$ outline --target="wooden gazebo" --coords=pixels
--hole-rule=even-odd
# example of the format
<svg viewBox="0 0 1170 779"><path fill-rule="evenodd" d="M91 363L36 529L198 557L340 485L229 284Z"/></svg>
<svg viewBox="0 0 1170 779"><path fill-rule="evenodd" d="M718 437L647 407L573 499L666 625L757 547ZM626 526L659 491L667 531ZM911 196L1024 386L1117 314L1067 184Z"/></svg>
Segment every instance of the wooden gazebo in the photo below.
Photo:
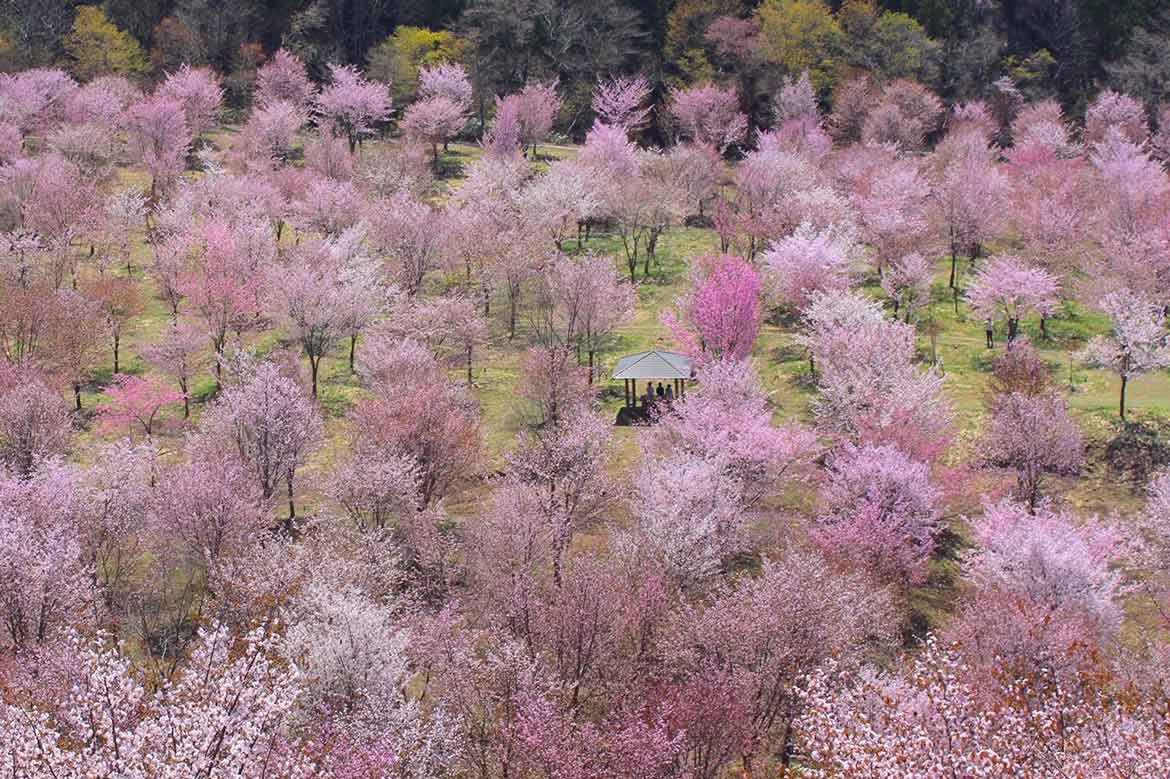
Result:
<svg viewBox="0 0 1170 779"><path fill-rule="evenodd" d="M624 385L625 407L619 417L619 425L624 418L628 420L649 412L648 408L638 406L638 383L640 379L649 383L667 381L672 383L673 397L684 397L686 389L686 383L694 377L694 364L691 358L681 354L662 350L652 350L623 357L619 360L611 374L611 380L622 380Z"/></svg>

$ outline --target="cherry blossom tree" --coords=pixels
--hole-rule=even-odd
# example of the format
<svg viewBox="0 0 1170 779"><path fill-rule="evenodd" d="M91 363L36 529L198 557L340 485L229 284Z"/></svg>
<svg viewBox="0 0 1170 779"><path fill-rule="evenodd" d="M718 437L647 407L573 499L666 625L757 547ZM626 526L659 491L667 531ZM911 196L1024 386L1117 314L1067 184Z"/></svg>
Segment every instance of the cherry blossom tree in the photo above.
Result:
<svg viewBox="0 0 1170 779"><path fill-rule="evenodd" d="M995 362L989 388L994 396L1005 395L1016 393L1032 396L1041 394L1052 388L1052 378L1048 368L1038 352L1026 337L1020 337L1010 344Z"/></svg>
<svg viewBox="0 0 1170 779"><path fill-rule="evenodd" d="M1009 255L998 255L979 268L968 289L967 299L980 317L993 320L1001 313L1008 322L1008 341L1014 340L1019 331L1019 322L1022 317L1033 311L1046 315L1054 309L1059 300L1059 288L1056 279L1044 270L1026 265L1019 258Z"/></svg>
<svg viewBox="0 0 1170 779"><path fill-rule="evenodd" d="M225 628L201 634L189 661L192 670L150 692L143 677L117 649L74 637L67 651L69 669L52 716L40 712L30 703L5 704L0 711L0 748L36 776L82 776L88 773L148 773L175 777L193 771L206 775L232 774L245 775L274 771L287 776L307 776L312 764L290 734L290 715L301 693L295 670L283 667L276 657L276 638L258 630L236 642Z"/></svg>
<svg viewBox="0 0 1170 779"><path fill-rule="evenodd" d="M443 97L461 106L470 107L473 96L473 86L466 69L460 63L444 62L432 67L422 67L419 72L419 95L423 98Z"/></svg>
<svg viewBox="0 0 1170 779"><path fill-rule="evenodd" d="M338 465L330 489L330 494L344 509L346 513L360 530L383 530L395 520L418 510L419 467L409 455L385 451L373 445L354 449L351 456Z"/></svg>
<svg viewBox="0 0 1170 779"><path fill-rule="evenodd" d="M0 85L0 107L9 122L18 128L22 134L42 133L57 125L62 119L71 96L76 92L78 85L71 77L61 70L44 68L34 68L11 74L6 74Z"/></svg>
<svg viewBox="0 0 1170 779"><path fill-rule="evenodd" d="M816 93L812 85L809 73L806 68L798 77L785 78L773 104L773 114L776 125L781 125L794 120L811 120L819 123L820 117Z"/></svg>
<svg viewBox="0 0 1170 779"><path fill-rule="evenodd" d="M915 151L921 148L927 135L934 131L939 123L943 108L941 101L926 88L912 81L901 79L892 82L884 88L876 104L865 118L862 130L862 140L870 143L889 144L904 151Z"/></svg>
<svg viewBox="0 0 1170 779"><path fill-rule="evenodd" d="M531 147L535 157L537 143L547 137L562 106L562 101L557 93L558 83L554 80L550 82L531 83L526 85L517 96L519 101L520 135L521 148Z"/></svg>
<svg viewBox="0 0 1170 779"><path fill-rule="evenodd" d="M305 168L321 178L331 180L338 185L351 183L357 157L349 148L345 139L326 129L305 145Z"/></svg>
<svg viewBox="0 0 1170 779"><path fill-rule="evenodd" d="M384 121L390 115L391 99L389 91L384 85L366 80L354 66L329 64L330 84L316 97L316 110L330 127L347 139L351 153L355 150L360 140L373 133L376 125Z"/></svg>
<svg viewBox="0 0 1170 779"><path fill-rule="evenodd" d="M678 125L683 136L696 142L711 145L723 153L729 147L742 142L746 136L748 128L747 117L738 110L738 97L733 89L722 89L709 84L689 89L677 89L672 92L669 107L669 114Z"/></svg>
<svg viewBox="0 0 1170 779"><path fill-rule="evenodd" d="M461 388L451 383L430 352L418 344L383 338L370 340L360 367L375 389L375 397L356 404L350 414L360 446L370 446L411 456L419 468L419 494L422 505L426 506L454 493L479 473L482 465L482 446L479 416L473 401Z"/></svg>
<svg viewBox="0 0 1170 779"><path fill-rule="evenodd" d="M1122 621L1122 598L1127 589L1115 565L1121 556L1124 540L1117 530L1093 519L1081 522L1070 515L1044 507L1032 514L1026 506L1008 501L986 506L983 517L975 522L973 530L980 544L965 560L966 571L977 587L951 630L966 644L968 653L989 676L997 667L1010 673L1067 672L1085 660L1086 652L1105 651L1116 636Z"/></svg>
<svg viewBox="0 0 1170 779"><path fill-rule="evenodd" d="M179 280L180 292L194 314L201 320L216 355L218 376L229 333L243 333L255 327L263 310L262 302L263 284L268 275L267 270L275 259L276 247L272 232L267 226L255 221L246 220L232 224L217 218L196 226L190 238L190 256L185 270Z"/></svg>
<svg viewBox="0 0 1170 779"><path fill-rule="evenodd" d="M354 227L359 219L363 202L359 191L351 182L323 176L311 176L293 206L292 222L297 229L309 233L319 233L328 238L335 238L345 231Z"/></svg>
<svg viewBox="0 0 1170 779"><path fill-rule="evenodd" d="M1132 702L1103 689L1088 676L1070 685L1052 685L1041 674L1014 684L1002 698L987 703L984 680L972 677L963 655L930 636L920 656L908 660L902 673L838 673L831 664L813 674L803 693L807 712L798 725L799 739L808 760L803 769L816 779L892 779L941 771L953 776L975 776L989 769L1028 779L1039 779L1057 772L1113 779L1163 770L1166 749L1154 696L1137 694Z"/></svg>
<svg viewBox="0 0 1170 779"><path fill-rule="evenodd" d="M232 152L243 170L264 170L288 162L292 156L295 135L308 121L308 113L290 102L276 101L259 107L251 113Z"/></svg>
<svg viewBox="0 0 1170 779"><path fill-rule="evenodd" d="M207 338L197 328L187 323L170 324L164 337L160 342L150 345L142 351L142 358L174 379L181 395L184 408L184 419L189 418L192 387L192 381L207 364L206 356L202 355Z"/></svg>
<svg viewBox="0 0 1170 779"><path fill-rule="evenodd" d="M562 250L564 243L574 231L579 231L581 224L594 217L603 208L596 185L588 169L572 161L559 161L551 164L548 173L535 179L526 186L518 201L523 220L532 228L548 234L557 250Z"/></svg>
<svg viewBox="0 0 1170 779"><path fill-rule="evenodd" d="M932 481L929 465L913 460L892 446L848 447L831 455L822 495L825 511L818 517L813 539L829 554L850 561L885 581L914 585L925 581L929 561L941 529L939 502L941 491Z"/></svg>
<svg viewBox="0 0 1170 779"><path fill-rule="evenodd" d="M1057 160L1074 158L1080 154L1080 147L1072 141L1070 130L1060 106L1056 101L1040 101L1023 107L1011 123L1012 148L1007 155L1012 164L1028 166L1046 164Z"/></svg>
<svg viewBox="0 0 1170 779"><path fill-rule="evenodd" d="M444 242L442 228L436 229L439 215L431 206L407 193L401 192L386 201L373 201L365 210L369 242L377 253L383 257L388 274L395 284L408 295L417 294L428 271L439 267Z"/></svg>
<svg viewBox="0 0 1170 779"><path fill-rule="evenodd" d="M816 554L794 550L764 562L760 577L747 577L717 589L706 607L684 606L668 645L669 658L687 677L675 694L678 707L673 713L683 731L694 770L718 754L727 762L738 757L748 775L770 754L786 767L794 753L793 726L803 711L802 679L830 658L851 667L861 659L867 647L890 643L893 606L889 595L856 572L837 572ZM733 705L721 706L722 694L694 696L704 688L700 680L717 683L712 691L723 690ZM693 775L718 776L720 767L717 763Z"/></svg>
<svg viewBox="0 0 1170 779"><path fill-rule="evenodd" d="M918 161L913 158L884 159L879 155L860 165L856 175L848 176L853 194L851 200L857 212L860 238L875 249L871 260L880 276L888 265L908 253L921 250L928 233L927 205L930 187Z"/></svg>
<svg viewBox="0 0 1170 779"><path fill-rule="evenodd" d="M930 261L920 253L910 253L890 263L882 277L882 288L894 302L894 314L904 311L905 321L910 322L914 313L924 305L929 305L934 269Z"/></svg>
<svg viewBox="0 0 1170 779"><path fill-rule="evenodd" d="M51 351L46 362L52 372L63 379L73 388L75 410L80 411L82 407L81 391L103 348L105 318L99 305L77 293L61 290L53 302L56 308L52 330Z"/></svg>
<svg viewBox="0 0 1170 779"><path fill-rule="evenodd" d="M154 96L130 106L123 115L123 124L127 132L131 151L142 163L151 177L151 201L171 187L186 167L186 156L192 140L192 131L186 123L182 105L176 101Z"/></svg>
<svg viewBox="0 0 1170 779"><path fill-rule="evenodd" d="M147 519L158 469L159 452L151 443L136 444L128 438L99 447L95 463L77 476L81 480L79 497L85 502L76 522L86 564L93 571L94 581L107 609L120 616L139 594L137 587L143 571L143 554L149 551L151 539Z"/></svg>
<svg viewBox="0 0 1170 779"><path fill-rule="evenodd" d="M553 582L559 588L563 583L565 557L576 534L596 524L612 501L612 494L607 485L604 472L605 459L609 454L610 426L583 404L560 407L558 416L547 418L542 426L533 428L519 438L517 451L509 454L510 478L522 485L536 488L541 503L540 514L547 527Z"/></svg>
<svg viewBox="0 0 1170 779"><path fill-rule="evenodd" d="M953 436L953 411L941 392L944 379L937 371L918 371L914 365L915 344L913 327L886 319L879 304L853 292L819 296L804 314L804 332L798 339L810 352L810 364L819 368L818 387L820 394L813 407L824 430L862 444L892 444L917 460L930 461L945 449Z"/></svg>
<svg viewBox="0 0 1170 779"><path fill-rule="evenodd" d="M933 216L950 250L952 262L950 286L957 291L957 258L960 252L973 259L979 255L982 245L995 233L1003 219L1005 201L1009 194L1010 182L994 164L987 146L978 136L968 135L962 149L947 162L935 183L932 194Z"/></svg>
<svg viewBox="0 0 1170 779"><path fill-rule="evenodd" d="M665 157L668 170L667 176L672 183L683 210L682 214L684 218L689 215L688 209L694 204L698 206L698 213L703 216L705 204L713 198L724 171L723 161L716 150L708 145L693 143L681 143L669 148Z"/></svg>
<svg viewBox="0 0 1170 779"><path fill-rule="evenodd" d="M505 98L497 96L495 100L495 109L492 124L484 134L483 143L486 153L490 156L505 158L515 155L522 150L522 106L518 96L513 95Z"/></svg>
<svg viewBox="0 0 1170 779"><path fill-rule="evenodd" d="M400 125L409 137L431 144L433 163L437 171L439 165L438 146L459 134L467 122L467 112L464 106L441 95L414 102L406 110Z"/></svg>
<svg viewBox="0 0 1170 779"><path fill-rule="evenodd" d="M1060 475L1076 474L1082 462L1082 447L1079 429L1069 415L1066 401L1052 390L1036 394L1011 393L994 399L981 442L984 457L989 464L1014 470L1017 476L1019 498L1033 511L1039 504L1044 477L1049 474Z"/></svg>
<svg viewBox="0 0 1170 779"><path fill-rule="evenodd" d="M1127 95L1120 94L1108 88L1099 93L1086 110L1085 119L1084 140L1087 145L1103 141L1109 129L1116 128L1129 141L1136 144L1143 144L1149 137L1149 128L1144 107L1139 101Z"/></svg>
<svg viewBox="0 0 1170 779"><path fill-rule="evenodd" d="M820 293L846 291L850 285L850 275L859 251L850 234L831 229L820 231L806 222L791 235L776 244L762 255L761 260L766 270L766 282L773 299L799 313Z"/></svg>
<svg viewBox="0 0 1170 779"><path fill-rule="evenodd" d="M529 427L538 428L549 425L556 425L577 412L590 401L595 390L590 384L588 370L581 368L573 351L565 346L553 346L549 348L535 347L527 350L522 358L519 395L528 407L522 412Z"/></svg>
<svg viewBox="0 0 1170 779"><path fill-rule="evenodd" d="M187 563L198 565L207 576L215 576L217 567L228 557L240 555L260 543L271 527L271 519L262 508L263 502L255 482L241 462L229 457L213 456L193 460L166 469L161 475L151 511L151 520L166 537L179 545L179 552Z"/></svg>
<svg viewBox="0 0 1170 779"><path fill-rule="evenodd" d="M742 498L750 507L769 494L782 479L798 480L802 470L820 451L814 432L798 424L771 425L773 409L758 376L749 361L723 360L702 365L698 372L698 389L674 400L645 434L648 441L647 450L686 453L718 464L742 484Z"/></svg>
<svg viewBox="0 0 1170 779"><path fill-rule="evenodd" d="M743 499L743 485L732 473L715 462L694 455L679 454L659 459L640 469L636 478L637 522L627 535L619 537L618 543L659 565L683 588L698 587L723 571L734 556L747 549L746 526L750 516Z"/></svg>
<svg viewBox="0 0 1170 779"><path fill-rule="evenodd" d="M258 106L266 108L282 102L287 103L301 110L307 110L313 105L317 90L310 79L304 63L287 49L279 49L257 70L254 99Z"/></svg>
<svg viewBox="0 0 1170 779"><path fill-rule="evenodd" d="M653 107L644 105L651 92L651 87L645 77L639 76L630 77L618 76L611 79L600 79L594 88L591 103L592 109L600 121L612 126L627 128L628 133L636 131L644 125Z"/></svg>
<svg viewBox="0 0 1170 779"><path fill-rule="evenodd" d="M760 279L753 267L738 257L726 255L700 258L696 266L708 272L695 278L693 291L676 305L676 313L664 313L664 320L675 336L692 353L714 359L729 358L742 360L749 356L758 332Z"/></svg>
<svg viewBox="0 0 1170 779"><path fill-rule="evenodd" d="M185 125L196 136L214 126L217 112L222 104L224 95L217 76L209 68L192 68L187 65L183 65L160 84L155 93L157 99L174 102L181 106Z"/></svg>
<svg viewBox="0 0 1170 779"><path fill-rule="evenodd" d="M356 248L356 243L351 239L307 244L294 258L292 267L275 267L272 285L277 291L278 316L287 329L299 342L309 362L312 398L317 399L320 362L335 346L339 339L357 331L351 300L361 297L375 279L370 278L369 268L362 268L360 256L355 264L350 250Z"/></svg>
<svg viewBox="0 0 1170 779"><path fill-rule="evenodd" d="M588 368L588 382L592 385L596 372L596 356L612 337L615 329L629 320L633 315L636 295L631 285L621 280L613 257L588 254L580 259L559 255L547 264L541 277L534 321L538 335L546 345L574 349L579 353L585 352Z"/></svg>
<svg viewBox="0 0 1170 779"><path fill-rule="evenodd" d="M450 294L431 299L409 299L392 308L389 319L378 327L379 333L417 342L426 345L436 358L446 363L460 365L465 368L468 386L473 383L474 355L488 340L488 326L477 309L476 302L468 295Z"/></svg>
<svg viewBox="0 0 1170 779"><path fill-rule="evenodd" d="M80 488L72 474L55 467L39 472L29 479L21 479L0 471L0 574L0 613L3 617L4 639L0 646L19 650L51 641L69 627L82 621L84 613L92 598L92 573L84 564L76 526L77 500ZM3 726L0 739L12 738L13 730ZM9 741L4 751L10 755L18 742Z"/></svg>
<svg viewBox="0 0 1170 779"><path fill-rule="evenodd" d="M108 401L99 407L99 415L104 426L111 430L124 430L132 441L135 427L140 427L149 442L159 423L159 416L165 407L184 399L182 394L167 386L158 377L146 378L134 376L116 375L111 386L106 389Z"/></svg>
<svg viewBox="0 0 1170 779"><path fill-rule="evenodd" d="M1128 383L1135 376L1170 365L1170 341L1162 325L1161 307L1126 289L1105 295L1100 306L1112 318L1112 332L1108 335L1095 336L1079 354L1080 358L1090 364L1112 372L1120 378L1119 417L1125 418L1125 396Z"/></svg>
<svg viewBox="0 0 1170 779"><path fill-rule="evenodd" d="M88 295L99 302L106 316L107 328L113 340L113 372L117 375L120 371L119 351L123 335L130 322L144 311L145 307L137 284L131 279L109 275L101 278L92 283L88 290Z"/></svg>
<svg viewBox="0 0 1170 779"><path fill-rule="evenodd" d="M18 476L27 477L42 463L64 453L69 443L71 427L66 404L60 395L37 369L30 366L16 366L0 363L0 462Z"/></svg>
<svg viewBox="0 0 1170 779"><path fill-rule="evenodd" d="M213 452L219 447L229 447L251 474L265 500L272 499L282 482L287 488L290 524L296 517L294 494L296 473L320 442L323 432L322 420L318 411L300 387L273 363L265 362L252 366L246 365L239 383L228 385L201 420L200 435Z"/></svg>
<svg viewBox="0 0 1170 779"><path fill-rule="evenodd" d="M1164 576L1170 569L1170 470L1162 470L1154 475L1147 487L1147 503L1140 519L1140 528L1146 539L1142 551L1138 558L1140 562L1150 565L1159 575ZM1165 584L1155 583L1152 588L1156 596L1165 589ZM1163 606L1158 604L1162 619L1166 621L1168 616Z"/></svg>

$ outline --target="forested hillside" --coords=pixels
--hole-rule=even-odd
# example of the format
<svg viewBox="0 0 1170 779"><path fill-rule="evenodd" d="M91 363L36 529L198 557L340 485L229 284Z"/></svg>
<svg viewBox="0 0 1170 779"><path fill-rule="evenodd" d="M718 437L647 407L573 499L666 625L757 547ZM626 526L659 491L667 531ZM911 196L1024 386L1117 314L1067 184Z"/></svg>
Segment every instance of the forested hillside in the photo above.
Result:
<svg viewBox="0 0 1170 779"><path fill-rule="evenodd" d="M0 82L0 779L1150 779L1170 776L1170 118L1157 68L1168 47L1152 4L931 2L901 8L780 0L749 8L714 0L663 5L590 2L377 3L113 2L81 6L40 0L4 6Z"/></svg>

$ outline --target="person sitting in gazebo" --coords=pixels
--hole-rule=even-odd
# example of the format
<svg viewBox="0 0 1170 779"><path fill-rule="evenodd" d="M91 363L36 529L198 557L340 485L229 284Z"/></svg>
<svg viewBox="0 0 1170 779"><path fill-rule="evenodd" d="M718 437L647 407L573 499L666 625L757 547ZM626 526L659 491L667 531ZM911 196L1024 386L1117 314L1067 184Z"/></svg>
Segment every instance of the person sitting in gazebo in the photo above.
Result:
<svg viewBox="0 0 1170 779"><path fill-rule="evenodd" d="M655 400L655 394L653 384L652 382L648 382L644 399L644 406L647 411L652 408Z"/></svg>
<svg viewBox="0 0 1170 779"><path fill-rule="evenodd" d="M673 388L671 385L667 385L665 389L665 393L664 398L667 404L671 404L674 398Z"/></svg>

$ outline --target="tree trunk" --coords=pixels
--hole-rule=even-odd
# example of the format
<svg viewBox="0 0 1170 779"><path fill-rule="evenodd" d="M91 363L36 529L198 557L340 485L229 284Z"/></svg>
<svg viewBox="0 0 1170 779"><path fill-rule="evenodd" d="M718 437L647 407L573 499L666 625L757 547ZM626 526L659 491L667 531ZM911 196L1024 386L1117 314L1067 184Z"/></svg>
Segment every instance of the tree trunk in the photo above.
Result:
<svg viewBox="0 0 1170 779"><path fill-rule="evenodd" d="M950 288L955 289L956 285L957 269L957 253L954 247L952 245L951 261L952 259L949 284Z"/></svg>
<svg viewBox="0 0 1170 779"><path fill-rule="evenodd" d="M293 528L293 524L296 518L293 485L293 478L291 473L287 480L287 488L289 514L287 526L290 533Z"/></svg>
<svg viewBox="0 0 1170 779"><path fill-rule="evenodd" d="M189 419L190 415L190 395L187 384L186 382L180 382L180 388L183 394L184 414L184 419Z"/></svg>
<svg viewBox="0 0 1170 779"><path fill-rule="evenodd" d="M466 349L467 382L469 386L473 384L473 364L472 360L473 352L473 348L469 345Z"/></svg>
<svg viewBox="0 0 1170 779"><path fill-rule="evenodd" d="M1121 378L1119 413L1121 419L1125 421L1125 416L1126 412L1125 403L1127 384L1127 377L1123 375Z"/></svg>
<svg viewBox="0 0 1170 779"><path fill-rule="evenodd" d="M1049 340L1049 334L1047 328L1047 315L1042 315L1040 319L1040 327L1041 333L1043 340Z"/></svg>
<svg viewBox="0 0 1170 779"><path fill-rule="evenodd" d="M509 296L509 340L511 340L515 337L517 313L517 302L515 293L510 291Z"/></svg>
<svg viewBox="0 0 1170 779"><path fill-rule="evenodd" d="M311 373L311 396L315 401L318 396L318 380L319 358L309 357Z"/></svg>
<svg viewBox="0 0 1170 779"><path fill-rule="evenodd" d="M1019 318L1008 318L1008 330L1007 341L1010 343L1015 339L1018 333L1019 323Z"/></svg>
<svg viewBox="0 0 1170 779"><path fill-rule="evenodd" d="M351 375L356 373L355 366L355 359L356 345L358 337L357 333L351 334L349 356L349 370Z"/></svg>
<svg viewBox="0 0 1170 779"><path fill-rule="evenodd" d="M115 375L119 373L119 354L120 336L116 331L113 336L113 372Z"/></svg>
<svg viewBox="0 0 1170 779"><path fill-rule="evenodd" d="M74 382L73 386L75 402L75 410L79 412L82 410L81 390L81 386L79 382Z"/></svg>
<svg viewBox="0 0 1170 779"><path fill-rule="evenodd" d="M591 349L588 352L588 384L591 385L594 383L594 375L595 351Z"/></svg>

